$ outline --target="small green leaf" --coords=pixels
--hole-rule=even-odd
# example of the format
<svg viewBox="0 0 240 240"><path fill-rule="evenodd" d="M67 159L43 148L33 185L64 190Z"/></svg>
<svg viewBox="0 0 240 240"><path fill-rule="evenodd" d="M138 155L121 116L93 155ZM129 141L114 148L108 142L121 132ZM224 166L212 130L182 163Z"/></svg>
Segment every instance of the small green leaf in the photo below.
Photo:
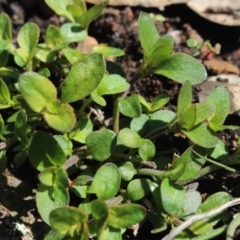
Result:
<svg viewBox="0 0 240 240"><path fill-rule="evenodd" d="M86 29L88 29L89 24L96 19L101 15L102 11L107 5L109 1L107 0L108 1L104 1L96 5L95 5L87 11L81 15L78 19L78 23L79 23Z"/></svg>
<svg viewBox="0 0 240 240"><path fill-rule="evenodd" d="M27 160L28 154L27 149L22 149L24 150L20 150L14 157L14 163L18 166L24 165L22 164Z"/></svg>
<svg viewBox="0 0 240 240"><path fill-rule="evenodd" d="M64 164L66 160L65 154L64 153L62 149L59 145L57 141L50 135L44 132L36 132L33 136L29 148L29 155L30 161L34 167L38 169L40 171L44 170L44 168L52 166L60 166Z"/></svg>
<svg viewBox="0 0 240 240"><path fill-rule="evenodd" d="M61 2L60 2L57 0L45 0L45 1L50 8L57 14L66 18L73 22L73 18L71 14L67 11L67 5L71 4L74 2L71 0L61 0Z"/></svg>
<svg viewBox="0 0 240 240"><path fill-rule="evenodd" d="M175 113L169 110L161 110L154 112L151 116L149 123L150 127L150 131L154 131L156 128L160 128L165 126L174 120L175 116Z"/></svg>
<svg viewBox="0 0 240 240"><path fill-rule="evenodd" d="M6 151L1 150L3 151L0 152L0 174L3 174L4 170L6 169L7 163Z"/></svg>
<svg viewBox="0 0 240 240"><path fill-rule="evenodd" d="M231 195L226 192L218 192L216 193L211 195L202 203L198 209L198 213L202 213L207 212L228 202L231 200Z"/></svg>
<svg viewBox="0 0 240 240"><path fill-rule="evenodd" d="M149 184L152 182L148 179L143 178L141 179L135 179L130 182L127 187L127 194L128 198L132 201L137 201L144 197L144 196L150 192L150 188Z"/></svg>
<svg viewBox="0 0 240 240"><path fill-rule="evenodd" d="M121 174L122 179L126 181L130 181L137 172L137 170L136 170L131 162L126 162L122 163L119 167L119 170Z"/></svg>
<svg viewBox="0 0 240 240"><path fill-rule="evenodd" d="M67 206L69 202L69 198L67 189L61 189L56 187L54 188L45 186L41 184L40 184L37 189L36 197L36 201L39 214L40 214L42 219L48 224L50 224L49 221L49 214L55 209L62 206Z"/></svg>
<svg viewBox="0 0 240 240"><path fill-rule="evenodd" d="M46 31L45 40L45 44L46 42L47 47L52 48L56 46L61 43L64 39L63 35L62 35L60 30L55 26L51 25L49 25Z"/></svg>
<svg viewBox="0 0 240 240"><path fill-rule="evenodd" d="M135 94L132 95L124 99L119 100L118 103L119 109L122 114L131 118L133 118L140 117L142 112L141 105L138 96Z"/></svg>
<svg viewBox="0 0 240 240"><path fill-rule="evenodd" d="M97 87L101 80L104 74L105 68L105 64L102 55L98 54L91 54L81 59L74 65L63 83L61 99L65 102L74 102L82 99L88 95Z"/></svg>
<svg viewBox="0 0 240 240"><path fill-rule="evenodd" d="M82 8L76 4L70 4L72 5L67 5L67 10L71 15L73 18L75 23L78 23L79 21L80 16L86 11L84 8Z"/></svg>
<svg viewBox="0 0 240 240"><path fill-rule="evenodd" d="M228 91L223 87L218 87L213 91L211 92L206 101L206 103L208 103L214 106L215 107L215 111L213 113L208 119L211 123L218 125L222 125L224 123L225 119L229 113L230 107L230 101Z"/></svg>
<svg viewBox="0 0 240 240"><path fill-rule="evenodd" d="M230 201L231 199L231 195L226 192L218 192L209 196L200 206L197 211L197 213L204 213L209 211L215 208L219 207L224 204ZM222 212L218 214L211 217L207 218L204 219L204 222L211 223L209 224L214 225L220 220L221 220L224 213L224 211L222 211Z"/></svg>
<svg viewBox="0 0 240 240"><path fill-rule="evenodd" d="M185 192L182 186L176 184L168 180L170 179L166 178L162 181L160 188L160 191L163 209L171 216L180 216L182 213L185 201Z"/></svg>
<svg viewBox="0 0 240 240"><path fill-rule="evenodd" d="M205 150L205 147L204 149L196 145L193 148L191 147L186 150L176 161L174 164L174 166L180 164L184 164L185 166L185 170L183 174L178 178L179 181L183 180L184 181L197 178L198 174L198 171L202 168L206 161L205 156L206 158L207 154ZM199 156L193 152L193 150L197 152L200 156ZM204 157L199 157L202 156Z"/></svg>
<svg viewBox="0 0 240 240"><path fill-rule="evenodd" d="M39 176L38 177L40 182L44 185L50 187L54 185L55 181L55 176L57 171L57 167L49 167L45 169L39 174Z"/></svg>
<svg viewBox="0 0 240 240"><path fill-rule="evenodd" d="M183 208L183 212L181 218L188 218L192 215L196 213L196 211L200 205L202 201L202 197L200 193L196 191L187 191L186 193L184 206Z"/></svg>
<svg viewBox="0 0 240 240"><path fill-rule="evenodd" d="M0 16L0 40L1 42L5 40L8 42L10 42L12 39L11 22L11 21L8 15L3 13L1 13Z"/></svg>
<svg viewBox="0 0 240 240"><path fill-rule="evenodd" d="M15 61L19 66L23 66L25 65L33 58L37 51L36 46L38 42L39 36L39 30L38 26L35 23L29 22L25 24L24 24L22 28L20 30L17 39L20 48L16 49L15 52L14 57Z"/></svg>
<svg viewBox="0 0 240 240"><path fill-rule="evenodd" d="M144 52L148 53L155 42L160 38L159 34L151 17L147 13L143 12L141 12L139 16L138 23L138 28L140 40L142 46L144 50Z"/></svg>
<svg viewBox="0 0 240 240"><path fill-rule="evenodd" d="M121 175L118 169L115 165L111 163L107 163L99 168L96 173L94 177L93 182L89 189L88 193L96 193L97 197L101 200L106 200L110 199L115 196L118 192L120 187Z"/></svg>
<svg viewBox="0 0 240 240"><path fill-rule="evenodd" d="M71 228L80 228L80 225L86 222L87 222L88 218L87 214L82 210L78 208L72 207L60 207L55 209L51 212L49 217L50 223L53 229L54 229L61 234L65 234L70 233L73 229Z"/></svg>
<svg viewBox="0 0 240 240"><path fill-rule="evenodd" d="M186 130L182 130L183 133L193 142L198 145L202 147L208 148L212 148L213 147L217 144L218 140L217 134L206 124L204 123L202 123L195 126L188 131Z"/></svg>
<svg viewBox="0 0 240 240"><path fill-rule="evenodd" d="M72 155L72 151L73 145L71 141L66 134L62 135L55 135L53 136L56 141L57 139L58 144L60 145L63 150L65 154L65 156L70 156Z"/></svg>
<svg viewBox="0 0 240 240"><path fill-rule="evenodd" d="M98 94L101 96L103 95L107 95L119 93L126 91L128 88L129 90L130 85L126 80L126 79L116 74L113 74L109 75L105 75L99 84L96 89Z"/></svg>
<svg viewBox="0 0 240 240"><path fill-rule="evenodd" d="M218 142L216 146L214 148L210 149L209 148L208 154L213 158L219 160L223 160L228 158L229 156L229 152L227 146L220 140L218 140Z"/></svg>
<svg viewBox="0 0 240 240"><path fill-rule="evenodd" d="M212 231L213 229L212 225L203 221L198 221L194 223L188 228L192 231L190 232L192 232L196 235L200 235L205 234Z"/></svg>
<svg viewBox="0 0 240 240"><path fill-rule="evenodd" d="M62 25L60 29L61 33L63 36L65 41L69 42L69 43L73 42L77 42L84 41L85 40L87 36L87 32L86 31L82 26L77 23L66 23Z"/></svg>
<svg viewBox="0 0 240 240"><path fill-rule="evenodd" d="M113 206L109 207L109 214L108 225L109 225L115 228L126 228L133 225L138 223L144 219L146 214L146 212L145 208L139 205L133 204L122 204L124 205Z"/></svg>
<svg viewBox="0 0 240 240"><path fill-rule="evenodd" d="M138 152L140 156L143 159L141 160L147 161L151 160L155 155L156 150L155 147L155 146L152 141L151 141L147 139L146 139L143 145L140 146Z"/></svg>
<svg viewBox="0 0 240 240"><path fill-rule="evenodd" d="M143 112L149 114L151 111L151 103L145 100L145 98L139 95L138 96L139 100L142 105L142 108Z"/></svg>
<svg viewBox="0 0 240 240"><path fill-rule="evenodd" d="M77 123L73 130L69 133L69 138L70 138L76 141L81 143L85 143L86 138L88 134L92 132L93 128L93 126L92 121L88 118L84 119L80 119Z"/></svg>
<svg viewBox="0 0 240 240"><path fill-rule="evenodd" d="M109 211L107 205L104 201L96 200L95 200L91 202L91 208L92 215L94 219L94 220L91 226L90 227L90 233L93 234L99 232L97 231L101 232L101 227L102 228L105 226L109 215ZM100 234L98 233L100 236L101 234L100 232Z"/></svg>
<svg viewBox="0 0 240 240"><path fill-rule="evenodd" d="M36 58L37 59L41 61L41 62L45 62L46 63L54 61L57 57L57 52L55 51L51 51L55 49L53 48L51 48L47 47L45 43L41 43L43 44L38 44L38 51L35 56Z"/></svg>
<svg viewBox="0 0 240 240"><path fill-rule="evenodd" d="M104 55L106 57L116 57L123 56L125 54L123 50L118 48L111 47L103 45L98 45L94 47L93 47L91 52L94 53L100 53Z"/></svg>
<svg viewBox="0 0 240 240"><path fill-rule="evenodd" d="M43 111L45 112L43 113L45 121L47 122L49 126L58 131L63 132L68 132L72 130L76 122L76 117L73 109L70 104L62 103L58 100L55 101L51 103L55 106L54 107L55 113L47 111ZM47 104L46 108L48 106Z"/></svg>
<svg viewBox="0 0 240 240"><path fill-rule="evenodd" d="M194 105L192 105L183 111L179 117L179 123L181 127L182 128L188 130L190 130L192 128L196 121L196 105L192 104Z"/></svg>
<svg viewBox="0 0 240 240"><path fill-rule="evenodd" d="M169 180L174 181L178 180L186 171L186 167L185 164L182 163L178 164L179 165L173 167L173 168L166 170L163 175L164 178L169 178Z"/></svg>
<svg viewBox="0 0 240 240"><path fill-rule="evenodd" d="M86 138L86 142L87 148L89 152L95 159L99 161L103 161L110 157L111 153L113 152L116 145L116 141L117 141L116 135L113 131L103 128L103 129L90 133Z"/></svg>
<svg viewBox="0 0 240 240"><path fill-rule="evenodd" d="M27 135L27 116L25 111L24 110L20 110L17 115L15 123L14 128L15 133L18 138L19 139L20 139L23 145L27 146L29 141Z"/></svg>
<svg viewBox="0 0 240 240"><path fill-rule="evenodd" d="M7 108L11 106L11 98L10 93L6 84L1 78L0 80L0 109Z"/></svg>
<svg viewBox="0 0 240 240"><path fill-rule="evenodd" d="M18 79L20 74L18 70L19 69L17 69L13 67L0 67L0 76L7 77L15 79Z"/></svg>
<svg viewBox="0 0 240 240"><path fill-rule="evenodd" d="M149 69L150 67L152 71L153 70L160 65L165 61L172 55L173 49L169 45L163 44L164 45L156 46L156 48L152 53L151 51L148 55L144 56L144 63L146 63ZM157 43L153 45L154 48L158 43L157 41Z"/></svg>
<svg viewBox="0 0 240 240"><path fill-rule="evenodd" d="M180 116L180 114L192 104L192 90L191 83L188 81L186 81L181 88L178 98L177 109L177 115Z"/></svg>
<svg viewBox="0 0 240 240"><path fill-rule="evenodd" d="M174 54L169 58L158 66L154 71L155 74L159 74L171 79L179 83L183 83L189 80L192 85L198 84L204 81L207 75L204 67L202 64L192 57L186 54L182 53L178 53Z"/></svg>
<svg viewBox="0 0 240 240"><path fill-rule="evenodd" d="M22 28L20 30L17 37L18 43L21 49L27 50L28 54L29 54L29 56L36 46L38 42L39 34L39 30L38 26L35 23L29 22L25 24L24 24Z"/></svg>
<svg viewBox="0 0 240 240"><path fill-rule="evenodd" d="M57 92L55 87L50 80L34 72L27 72L22 75L21 76L19 80L19 87L22 94L25 100L28 104L31 109L37 112L42 112L48 103L53 101L55 100L57 96Z"/></svg>
<svg viewBox="0 0 240 240"><path fill-rule="evenodd" d="M162 93L164 94L160 94L153 98L151 105L151 112L154 112L158 110L164 106L170 99L170 97L166 94Z"/></svg>
<svg viewBox="0 0 240 240"><path fill-rule="evenodd" d="M130 124L130 128L136 132L141 135L143 135L149 132L149 127L150 129L149 122L149 118L146 114L142 114L141 116L137 118L133 118Z"/></svg>
<svg viewBox="0 0 240 240"><path fill-rule="evenodd" d="M118 138L121 143L126 146L130 148L137 148L141 146L145 143L145 139L142 139L139 134L135 132L135 131L128 128L124 128L119 131Z"/></svg>
<svg viewBox="0 0 240 240"><path fill-rule="evenodd" d="M196 118L195 125L196 125L204 121L215 111L215 107L213 105L206 103L199 103L195 104L196 106Z"/></svg>
<svg viewBox="0 0 240 240"><path fill-rule="evenodd" d="M84 54L79 51L75 49L69 48L71 47L67 47L63 49L62 48L62 52L66 58L69 62L69 63L73 65L74 64L78 61L83 57L85 56Z"/></svg>

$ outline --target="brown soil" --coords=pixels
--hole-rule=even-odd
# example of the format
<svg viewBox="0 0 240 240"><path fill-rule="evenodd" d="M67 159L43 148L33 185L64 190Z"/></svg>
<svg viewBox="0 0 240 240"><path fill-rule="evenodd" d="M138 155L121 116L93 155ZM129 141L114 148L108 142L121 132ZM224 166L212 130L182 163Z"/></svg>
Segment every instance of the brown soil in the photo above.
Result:
<svg viewBox="0 0 240 240"><path fill-rule="evenodd" d="M140 46L137 28L137 19L141 10L151 13L157 14L161 13L168 19L164 22L155 22L160 34L164 34L169 33L174 34L176 42L175 50L191 54L191 50L186 45L186 40L192 34L196 34L204 40L209 39L212 44L220 43L222 47L220 56L211 56L214 58L227 61L235 66L240 67L240 53L239 46L240 28L230 27L226 27L208 22L198 16L183 5L168 6L162 13L157 9L150 9L123 7L114 8L110 7L106 8L102 16L96 21L91 24L89 34L95 38L100 43L105 43L109 45L123 49L126 53L124 57L117 58L115 62L119 63L126 73L127 79L131 79L137 68L142 57L142 51ZM5 171L0 181L0 239L5 240L34 239L39 240L43 239L49 228L46 224L42 222L37 212L34 199L35 190L38 183L37 176L37 172L32 168L28 162L22 166L17 168L12 162L8 162L8 167ZM24 22L29 21L35 22L40 28L43 35L49 23L59 26L64 20L55 16L45 6L31 5L31 1L14 1L0 0L0 9L8 14L12 18L14 37ZM153 75L143 79L132 88L132 92L138 93L150 100L159 93L165 92L169 94L171 98L168 108L174 110L176 109L176 103L180 85L163 77ZM240 176L222 170L199 181L199 186L198 190L203 194L209 194L219 191L228 191L234 197L239 196ZM160 146L163 148L174 146L180 153L184 151L188 145L188 142L180 136L173 136ZM224 131L220 136L232 152L236 149L237 143L238 133L233 131ZM148 235L152 227L147 225L141 228L136 238L129 234L125 239L135 239L139 240L154 239L160 239L160 235ZM240 121L239 117L231 114L227 119L226 124L240 125ZM198 94L201 90L200 86L193 87L194 101L198 102ZM16 223L22 223L26 231L24 235L17 228ZM236 213L239 209L235 208L230 211ZM213 71L210 68L209 75L214 75ZM219 239L225 239L225 237Z"/></svg>

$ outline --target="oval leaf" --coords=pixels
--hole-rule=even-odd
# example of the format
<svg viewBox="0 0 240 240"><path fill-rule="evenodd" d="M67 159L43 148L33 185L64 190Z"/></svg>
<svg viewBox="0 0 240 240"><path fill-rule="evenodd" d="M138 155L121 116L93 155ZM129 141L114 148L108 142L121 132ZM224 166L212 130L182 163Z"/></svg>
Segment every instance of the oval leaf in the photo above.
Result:
<svg viewBox="0 0 240 240"><path fill-rule="evenodd" d="M183 133L193 142L201 147L210 148L214 147L218 142L218 138L216 133L206 124L204 123L202 123L195 126L188 131L186 130L182 130Z"/></svg>
<svg viewBox="0 0 240 240"><path fill-rule="evenodd" d="M56 209L54 209L50 214L50 218L49 216L50 223L53 228L54 229L61 234L65 234L72 230L70 229L87 221L88 219L88 217L86 213L82 210L78 208L70 207L61 207Z"/></svg>
<svg viewBox="0 0 240 240"><path fill-rule="evenodd" d="M134 94L124 99L119 100L118 103L119 109L122 114L131 118L141 117L142 110L139 98L138 97L136 94Z"/></svg>
<svg viewBox="0 0 240 240"><path fill-rule="evenodd" d="M228 91L223 87L218 87L213 91L211 92L206 101L206 103L208 103L214 106L215 107L215 111L213 113L208 119L211 123L218 125L222 125L224 122L229 112L230 108L230 101Z"/></svg>
<svg viewBox="0 0 240 240"><path fill-rule="evenodd" d="M146 214L146 212L145 208L139 205L133 204L122 204L124 205L113 206L109 207L109 214L108 225L109 225L115 228L126 228L133 225L138 223L144 219Z"/></svg>
<svg viewBox="0 0 240 240"><path fill-rule="evenodd" d="M31 109L37 112L42 112L48 103L55 100L57 96L57 92L55 87L50 80L34 72L27 72L22 75L21 76L19 80L19 88L26 102L27 102Z"/></svg>
<svg viewBox="0 0 240 240"><path fill-rule="evenodd" d="M63 103L62 105L59 101L55 101L55 108L56 112L54 113L44 112L44 118L48 124L49 126L58 131L63 132L68 132L73 129L74 126L76 122L76 116L75 116L73 108L68 104Z"/></svg>
<svg viewBox="0 0 240 240"><path fill-rule="evenodd" d="M44 170L44 168L52 166L60 166L64 164L66 160L65 154L61 147L59 145L57 141L50 135L46 133L42 132L38 132L34 134L28 150L29 151L29 155L30 161L35 168L40 171Z"/></svg>
<svg viewBox="0 0 240 240"><path fill-rule="evenodd" d="M160 187L160 191L163 209L170 215L179 216L182 214L182 210L184 206L185 200L185 192L182 186L176 184L172 182L167 178L165 178L162 182Z"/></svg>
<svg viewBox="0 0 240 240"><path fill-rule="evenodd" d="M135 179L130 182L127 187L127 194L128 198L132 201L136 201L141 199L142 198L148 193L150 192L150 189L149 184L152 182L148 179L141 178L143 179Z"/></svg>
<svg viewBox="0 0 240 240"><path fill-rule="evenodd" d="M82 99L88 95L97 87L101 80L104 74L105 69L105 65L103 57L101 54L92 54L83 58L76 63L72 68L68 75L63 84L62 90L62 94L61 99L65 102L74 102Z"/></svg>
<svg viewBox="0 0 240 240"><path fill-rule="evenodd" d="M89 134L86 138L86 142L87 148L90 154L97 160L101 161L105 160L110 157L110 156L114 149L116 145L116 141L117 141L116 135L113 131L105 129L100 129L102 130L95 131Z"/></svg>
<svg viewBox="0 0 240 240"><path fill-rule="evenodd" d="M49 215L53 209L64 206L67 206L69 202L69 198L67 189L63 189L48 187L41 184L40 184L37 189L36 198L37 207L40 214L43 220L48 224L50 224L49 219Z"/></svg>
<svg viewBox="0 0 240 240"><path fill-rule="evenodd" d="M118 192L120 187L121 175L118 169L115 164L109 163L108 163L99 168L94 177L93 182L89 189L90 194L91 193L96 193L97 197L101 200L106 200L110 199L115 196Z"/></svg>
<svg viewBox="0 0 240 240"><path fill-rule="evenodd" d="M155 74L159 74L171 79L175 81L180 83L184 83L185 81L189 80L192 85L197 84L198 84L204 81L207 75L206 71L203 65L195 59L192 57L186 54L182 53L178 53L174 54L169 58L158 66L154 71Z"/></svg>
<svg viewBox="0 0 240 240"><path fill-rule="evenodd" d="M155 150L156 152L155 146L152 141L151 141L147 139L146 139L144 144L140 146L140 147L138 151L139 154L142 159L142 160L147 161L152 159L155 155Z"/></svg>
<svg viewBox="0 0 240 240"><path fill-rule="evenodd" d="M141 12L139 16L138 23L138 28L140 40L141 44L143 48L146 53L151 50L152 45L160 38L158 31L154 23L152 18L147 13L143 12Z"/></svg>
<svg viewBox="0 0 240 240"><path fill-rule="evenodd" d="M121 143L126 146L130 148L137 148L141 146L145 143L145 140L141 138L139 134L135 132L135 131L128 128L121 129L118 135L118 138Z"/></svg>

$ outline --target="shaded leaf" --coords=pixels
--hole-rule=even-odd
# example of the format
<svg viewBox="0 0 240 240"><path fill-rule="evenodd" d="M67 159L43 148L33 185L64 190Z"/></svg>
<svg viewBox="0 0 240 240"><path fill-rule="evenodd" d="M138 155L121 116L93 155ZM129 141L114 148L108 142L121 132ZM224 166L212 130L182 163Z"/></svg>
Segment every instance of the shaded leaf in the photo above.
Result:
<svg viewBox="0 0 240 240"><path fill-rule="evenodd" d="M49 219L51 211L59 207L68 205L69 201L68 191L65 189L61 189L44 186L45 185L40 184L37 189L36 198L37 207L42 219L48 224L50 224Z"/></svg>
<svg viewBox="0 0 240 240"><path fill-rule="evenodd" d="M60 166L64 164L66 160L65 154L64 153L62 149L59 145L57 141L50 135L44 132L37 132L33 135L29 148L29 155L30 161L34 167L38 169L40 171L44 170L44 168L52 166Z"/></svg>
<svg viewBox="0 0 240 240"><path fill-rule="evenodd" d="M126 228L130 226L138 223L144 219L146 214L146 212L145 208L139 205L133 204L122 204L124 205L113 206L109 207L109 214L108 225L109 225L115 228Z"/></svg>
<svg viewBox="0 0 240 240"><path fill-rule="evenodd" d="M127 194L128 198L132 201L137 201L144 197L144 196L150 192L150 188L149 185L151 181L148 179L143 178L141 179L135 179L130 182L127 187Z"/></svg>
<svg viewBox="0 0 240 240"><path fill-rule="evenodd" d="M104 128L104 129L99 130L91 133L86 137L86 142L87 148L90 154L92 154L95 159L99 161L103 161L110 157L111 153L113 152L116 145L117 137L116 139L116 134L112 131Z"/></svg>
<svg viewBox="0 0 240 240"><path fill-rule="evenodd" d="M138 96L135 94L132 95L124 99L119 100L118 103L119 109L122 114L131 118L141 117L140 116L142 111L140 102Z"/></svg>

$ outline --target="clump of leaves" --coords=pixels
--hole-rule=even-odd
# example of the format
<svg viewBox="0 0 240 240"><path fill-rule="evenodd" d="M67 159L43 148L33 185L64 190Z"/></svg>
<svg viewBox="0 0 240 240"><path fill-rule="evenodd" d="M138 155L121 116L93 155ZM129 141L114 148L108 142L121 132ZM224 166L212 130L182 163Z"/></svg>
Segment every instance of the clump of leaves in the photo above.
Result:
<svg viewBox="0 0 240 240"><path fill-rule="evenodd" d="M0 14L0 44L1 48L0 85L0 134L1 138L0 167L1 171L5 170L8 151L14 151L14 163L21 166L27 159L39 172L39 184L36 195L37 207L42 219L53 228L44 239L79 239L86 240L90 238L108 240L121 239L126 229L145 220L151 221L153 225L152 234L160 232L170 227L175 228L197 214L206 213L230 200L230 195L225 192L216 192L203 201L200 193L196 190L190 191L184 185L210 172L222 167L230 171L236 171L228 165L238 164L239 150L230 156L224 144L218 137L217 132L226 129L236 129L237 127L223 125L228 114L230 102L227 90L221 87L215 89L204 103L192 103L192 85L200 83L206 78L206 70L197 60L186 54L173 52L173 39L169 36L160 36L151 17L143 12L139 15L138 26L140 39L144 54L141 64L134 77L128 81L124 78L123 70L115 63L106 61L104 56L118 56L123 54L123 50L105 46L98 46L88 53L74 49L72 43L85 41L90 23L98 17L109 1L105 1L87 10L84 0L66 0L62 1L46 0L47 4L59 15L64 17L69 21L59 28L51 25L47 28L43 44L39 42L39 27L33 23L27 23L22 26L17 38L17 45L13 45L10 18L5 14ZM182 84L176 112L163 109L169 100L168 95L161 93L149 102L139 95L135 94L127 96L130 87L142 77L150 74L159 74ZM229 219L228 213L223 210L218 214L195 222L183 229L177 239L191 239L202 235L206 240L226 230L227 225L215 230L215 226L222 218ZM163 153L156 150L156 140L159 135L172 132L182 134L189 140L189 147L181 156L176 154L170 157L171 149ZM109 106L104 95L112 95L114 100L112 119L104 119L104 110ZM71 192L79 198L77 206L69 206ZM54 72L60 68L63 82L55 78ZM13 56L14 64L9 66L9 56ZM235 228L231 225L230 233Z"/></svg>

